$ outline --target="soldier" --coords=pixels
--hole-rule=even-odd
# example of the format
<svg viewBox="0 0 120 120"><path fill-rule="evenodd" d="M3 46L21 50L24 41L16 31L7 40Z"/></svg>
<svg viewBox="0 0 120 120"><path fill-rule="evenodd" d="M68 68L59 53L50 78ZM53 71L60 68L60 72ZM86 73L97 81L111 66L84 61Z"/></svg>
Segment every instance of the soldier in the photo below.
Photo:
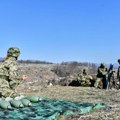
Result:
<svg viewBox="0 0 120 120"><path fill-rule="evenodd" d="M115 76L114 78L115 74L114 76L115 70L113 68L113 64L110 64L110 66L108 70L108 77L107 81L108 79L107 84L107 89L115 88Z"/></svg>
<svg viewBox="0 0 120 120"><path fill-rule="evenodd" d="M102 88L105 89L107 88L107 76L108 72L105 64L104 63L100 63L102 64L98 67L98 72L96 81L94 86L96 87L94 88L98 88L100 82L102 82L103 86Z"/></svg>
<svg viewBox="0 0 120 120"><path fill-rule="evenodd" d="M18 86L20 84L21 80L27 80L27 76L25 75L24 74L21 78L18 73L18 68L17 61L19 54L20 56L20 52L19 48L13 47L12 47L8 49L7 53L7 57L1 62L0 67L0 87L1 97L6 98L4 97L12 96L10 97L14 97L18 94L15 91L16 86Z"/></svg>
<svg viewBox="0 0 120 120"><path fill-rule="evenodd" d="M78 75L77 81L78 80L81 86L90 86L91 84L90 80L92 80L92 76L88 75L86 68L85 70L84 68L82 74Z"/></svg>
<svg viewBox="0 0 120 120"><path fill-rule="evenodd" d="M119 81L119 87L118 87L120 90L120 67L119 65L117 72L117 78ZM118 59L118 62L120 66L120 59Z"/></svg>

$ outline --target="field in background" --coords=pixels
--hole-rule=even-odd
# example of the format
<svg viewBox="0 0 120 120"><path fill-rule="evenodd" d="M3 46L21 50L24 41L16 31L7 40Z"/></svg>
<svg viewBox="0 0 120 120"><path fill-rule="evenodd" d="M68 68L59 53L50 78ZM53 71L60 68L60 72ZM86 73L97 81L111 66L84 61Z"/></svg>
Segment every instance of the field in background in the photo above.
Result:
<svg viewBox="0 0 120 120"><path fill-rule="evenodd" d="M29 76L29 80L22 83L18 86L17 91L18 91L22 94L27 95L33 95L42 96L47 98L64 100L77 101L77 102L86 101L93 103L100 102L105 103L111 105L111 107L93 111L84 115L82 115L82 118L80 118L81 116L80 115L68 116L66 117L62 116L58 119L61 120L105 120L120 120L120 104L119 106L120 100L120 90L114 90L116 89L108 90L96 89L92 87L73 87L69 86L51 85L49 84L53 79L57 81L59 81L59 77L60 78L64 77L64 75L68 75L73 77L76 75L75 72L69 71L67 71L71 68L68 66L63 65L63 67L60 66L55 64L23 64L23 63L18 65L21 70L21 74L26 74ZM86 66L80 66L76 67L72 66L74 71L80 71ZM60 71L60 70L64 73L55 73L56 68L59 68L56 70ZM69 74L64 74L67 72L66 71L71 73ZM91 66L90 69L94 71ZM58 83L60 82L55 82Z"/></svg>

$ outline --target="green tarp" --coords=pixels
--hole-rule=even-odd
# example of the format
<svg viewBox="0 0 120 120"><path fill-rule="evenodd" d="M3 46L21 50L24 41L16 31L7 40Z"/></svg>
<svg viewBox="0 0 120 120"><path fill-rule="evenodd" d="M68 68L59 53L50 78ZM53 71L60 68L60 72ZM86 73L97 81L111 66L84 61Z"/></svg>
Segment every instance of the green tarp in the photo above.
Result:
<svg viewBox="0 0 120 120"><path fill-rule="evenodd" d="M10 110L4 110L0 108L0 120L53 120L61 115L66 115L79 114L83 114L89 112L90 112L90 110L98 108L106 107L107 105L103 103L96 103L96 104L85 102L75 102L60 100L54 100L43 98L42 98L40 102L36 103L32 103L32 106L30 107L21 108L17 109L18 108L13 108Z"/></svg>

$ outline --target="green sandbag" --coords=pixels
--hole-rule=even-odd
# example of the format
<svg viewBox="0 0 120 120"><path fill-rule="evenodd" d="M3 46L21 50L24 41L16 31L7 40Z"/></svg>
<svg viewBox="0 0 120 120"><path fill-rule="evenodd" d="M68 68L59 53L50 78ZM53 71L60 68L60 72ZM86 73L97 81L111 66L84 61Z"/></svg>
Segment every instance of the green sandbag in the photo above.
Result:
<svg viewBox="0 0 120 120"><path fill-rule="evenodd" d="M24 97L32 102L39 102L40 100L41 99L37 96L26 96L28 97Z"/></svg>
<svg viewBox="0 0 120 120"><path fill-rule="evenodd" d="M101 103L96 103L80 102L75 102L63 100L58 100L54 99L54 100L46 98L42 98L40 102L35 102L31 104L34 104L30 107L18 108L17 110L14 106L12 109L13 110L2 110L2 108L0 108L0 120L29 120L54 120L58 118L63 115L63 116L70 115L77 115L84 114L93 110L100 108L104 108L108 106L108 105ZM40 97L37 98L41 98L41 95Z"/></svg>
<svg viewBox="0 0 120 120"><path fill-rule="evenodd" d="M24 98L19 101L21 101L23 105L27 107L32 106L32 102L31 104L30 100Z"/></svg>
<svg viewBox="0 0 120 120"><path fill-rule="evenodd" d="M20 100L11 100L10 103L13 107L18 108L23 108L24 106Z"/></svg>
<svg viewBox="0 0 120 120"><path fill-rule="evenodd" d="M5 101L6 100L1 100L0 103L0 107L4 109L11 109L12 108L9 102Z"/></svg>

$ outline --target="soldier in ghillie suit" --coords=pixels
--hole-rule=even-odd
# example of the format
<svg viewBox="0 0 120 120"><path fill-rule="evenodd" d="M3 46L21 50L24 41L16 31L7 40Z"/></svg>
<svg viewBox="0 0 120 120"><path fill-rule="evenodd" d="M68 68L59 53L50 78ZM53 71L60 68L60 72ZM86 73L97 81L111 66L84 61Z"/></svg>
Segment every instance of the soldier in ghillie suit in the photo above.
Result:
<svg viewBox="0 0 120 120"><path fill-rule="evenodd" d="M27 78L26 74L25 76L24 74L21 78L18 73L18 68L17 61L19 54L20 56L20 52L19 48L13 47L12 47L8 49L6 58L1 62L0 67L0 89L1 97L5 98L6 97L11 96L9 97L14 97L18 94L15 92L15 88L20 84L21 80L26 80Z"/></svg>
<svg viewBox="0 0 120 120"><path fill-rule="evenodd" d="M92 76L88 75L86 68L85 70L84 68L82 74L79 74L77 78L78 82L79 80L80 86L91 86L91 82L90 81L92 80Z"/></svg>
<svg viewBox="0 0 120 120"><path fill-rule="evenodd" d="M108 71L105 64L104 63L100 63L102 64L98 67L98 72L96 81L94 86L96 87L94 88L98 88L100 83L102 82L102 88L105 89L107 88L107 79Z"/></svg>
<svg viewBox="0 0 120 120"><path fill-rule="evenodd" d="M120 67L119 65L117 72L117 78L119 81L119 87L118 87L120 90ZM120 64L120 59L118 59L118 63Z"/></svg>

